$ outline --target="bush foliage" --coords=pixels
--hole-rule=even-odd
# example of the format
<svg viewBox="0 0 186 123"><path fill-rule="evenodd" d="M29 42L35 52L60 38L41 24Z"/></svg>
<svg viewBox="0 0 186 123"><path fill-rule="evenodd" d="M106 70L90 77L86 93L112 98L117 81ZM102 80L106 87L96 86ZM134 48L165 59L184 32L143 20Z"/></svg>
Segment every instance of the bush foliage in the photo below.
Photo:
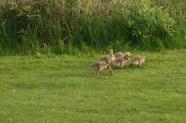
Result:
<svg viewBox="0 0 186 123"><path fill-rule="evenodd" d="M186 26L186 0L166 0L162 1L158 0L94 0L34 0L5 0L0 3L0 49L1 53L22 53L26 54L38 52L69 53L76 53L77 51L88 52L92 49L93 50L107 49L111 47L118 50L123 50L131 48L137 48L143 50L157 50L179 48L186 48L186 36L185 32Z"/></svg>

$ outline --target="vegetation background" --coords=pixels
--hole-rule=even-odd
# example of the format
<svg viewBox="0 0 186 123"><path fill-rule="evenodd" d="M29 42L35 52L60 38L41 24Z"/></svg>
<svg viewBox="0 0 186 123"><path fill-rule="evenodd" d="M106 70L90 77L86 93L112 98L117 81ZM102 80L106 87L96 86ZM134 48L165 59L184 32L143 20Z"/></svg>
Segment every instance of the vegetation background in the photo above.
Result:
<svg viewBox="0 0 186 123"><path fill-rule="evenodd" d="M33 54L37 52L41 53L70 54L74 54L81 52L89 53L92 51L101 52L100 51L107 51L111 47L118 50L133 48L143 50L161 51L165 49L186 48L186 0L109 0L37 0L0 0L0 54Z"/></svg>

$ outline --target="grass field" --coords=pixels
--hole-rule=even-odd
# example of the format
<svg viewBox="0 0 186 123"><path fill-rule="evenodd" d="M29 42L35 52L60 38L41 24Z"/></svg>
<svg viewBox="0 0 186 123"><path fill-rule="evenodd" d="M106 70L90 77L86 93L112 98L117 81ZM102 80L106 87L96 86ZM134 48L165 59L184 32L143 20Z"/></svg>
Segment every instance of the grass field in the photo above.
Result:
<svg viewBox="0 0 186 123"><path fill-rule="evenodd" d="M92 56L86 55L82 56L56 55L44 56L46 55L26 56L0 56L0 122L3 123L11 122L28 123L57 123L55 122L71 123L75 122L86 123L157 123L161 122L166 123L182 123L186 122L186 50L173 50L175 51L153 52L132 52L132 56L139 54L144 55L148 57L148 62L143 64L141 69L135 68L136 67L130 68L128 63L122 70L113 68L113 76L109 75L108 71L104 71L99 77L95 76L95 72L90 69L89 65L99 59L103 55L96 55Z"/></svg>

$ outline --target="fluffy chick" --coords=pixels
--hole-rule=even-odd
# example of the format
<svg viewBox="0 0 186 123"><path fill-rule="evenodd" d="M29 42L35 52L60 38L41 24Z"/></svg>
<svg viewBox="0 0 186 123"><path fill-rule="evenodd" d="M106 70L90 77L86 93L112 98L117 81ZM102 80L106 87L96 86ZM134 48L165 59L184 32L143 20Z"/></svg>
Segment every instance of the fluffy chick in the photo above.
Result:
<svg viewBox="0 0 186 123"><path fill-rule="evenodd" d="M130 61L130 66L135 65L138 67L140 67L142 63L147 62L147 58L148 57L144 56L136 55L138 56L134 56Z"/></svg>
<svg viewBox="0 0 186 123"><path fill-rule="evenodd" d="M91 67L91 68L96 71L96 75L99 76L101 73L101 71L106 70L108 70L111 76L112 72L112 68L109 66L111 65L109 65L103 61L99 61L89 66Z"/></svg>

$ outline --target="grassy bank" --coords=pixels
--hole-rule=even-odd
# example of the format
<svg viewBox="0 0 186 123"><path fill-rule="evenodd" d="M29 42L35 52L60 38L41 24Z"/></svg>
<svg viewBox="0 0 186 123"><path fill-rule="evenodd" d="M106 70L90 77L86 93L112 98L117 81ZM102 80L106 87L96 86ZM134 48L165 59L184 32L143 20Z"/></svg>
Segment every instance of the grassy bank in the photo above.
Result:
<svg viewBox="0 0 186 123"><path fill-rule="evenodd" d="M34 122L101 122L99 123L107 122L111 123L122 122L137 122L142 123L146 122L181 123L186 122L186 106L185 101L186 91L185 89L186 85L185 81L186 69L186 50L173 50L175 51L155 52L132 52L132 55L140 54L148 57L148 63L144 63L141 69L134 68L130 68L128 63L122 70L113 68L113 75L110 77L108 71L104 71L100 77L95 76L95 72L90 69L89 65L99 59L101 55L89 56L72 56L66 55L58 56L54 55L46 56L38 53L36 56L0 56L0 94L1 98L0 103L0 122L4 123L9 122L29 123Z"/></svg>
<svg viewBox="0 0 186 123"><path fill-rule="evenodd" d="M45 53L68 54L76 54L79 52L89 52L91 49L99 51L101 49L106 51L111 47L118 50L133 48L143 50L158 50L182 48L186 48L186 20L185 16L186 6L185 0L179 0L175 1L171 0L166 0L162 1L158 0L141 0L137 1L125 0L70 0L63 1L59 0L42 0L38 2L37 0L27 1L28 0L12 1L4 0L0 2L0 54L34 54L37 52Z"/></svg>

